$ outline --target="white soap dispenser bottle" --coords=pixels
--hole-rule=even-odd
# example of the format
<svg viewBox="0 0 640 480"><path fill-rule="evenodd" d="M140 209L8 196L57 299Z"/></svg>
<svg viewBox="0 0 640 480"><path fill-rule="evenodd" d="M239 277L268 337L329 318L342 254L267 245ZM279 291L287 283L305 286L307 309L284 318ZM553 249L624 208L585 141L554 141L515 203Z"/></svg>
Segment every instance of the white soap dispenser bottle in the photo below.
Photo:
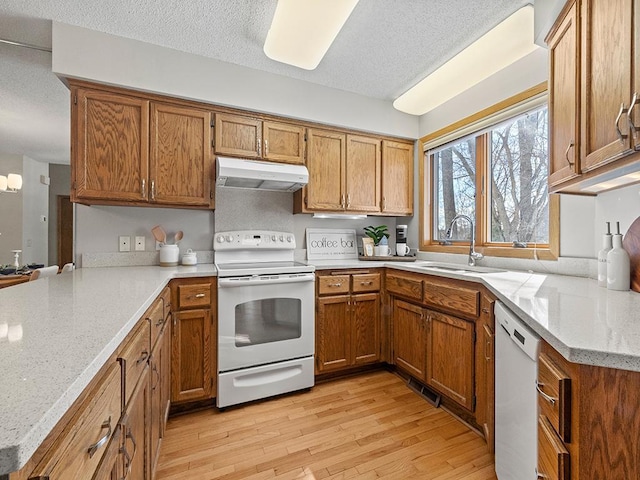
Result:
<svg viewBox="0 0 640 480"><path fill-rule="evenodd" d="M611 290L626 291L630 290L630 259L628 254L622 246L622 236L620 232L619 222L616 222L617 229L617 233L613 235L613 248L607 253L607 288Z"/></svg>
<svg viewBox="0 0 640 480"><path fill-rule="evenodd" d="M610 230L610 222L606 222L607 233L603 235L602 248L598 253L598 285L602 287L607 287L607 256L608 252L612 249L612 236Z"/></svg>

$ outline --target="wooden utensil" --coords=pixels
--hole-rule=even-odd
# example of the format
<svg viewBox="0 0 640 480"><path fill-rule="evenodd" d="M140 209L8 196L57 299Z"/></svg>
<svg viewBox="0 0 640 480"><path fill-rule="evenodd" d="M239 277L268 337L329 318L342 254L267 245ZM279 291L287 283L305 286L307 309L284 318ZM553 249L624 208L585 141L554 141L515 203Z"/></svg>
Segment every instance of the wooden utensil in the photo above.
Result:
<svg viewBox="0 0 640 480"><path fill-rule="evenodd" d="M177 231L174 237L174 244L175 242L176 246L183 237L183 232L181 231Z"/></svg>
<svg viewBox="0 0 640 480"><path fill-rule="evenodd" d="M166 243L166 234L162 227L159 225L155 225L151 230L154 237L156 241L163 243L163 244Z"/></svg>
<svg viewBox="0 0 640 480"><path fill-rule="evenodd" d="M636 292L640 292L640 217L638 217L632 224L626 233L623 240L623 247L629 255L630 259L631 289Z"/></svg>

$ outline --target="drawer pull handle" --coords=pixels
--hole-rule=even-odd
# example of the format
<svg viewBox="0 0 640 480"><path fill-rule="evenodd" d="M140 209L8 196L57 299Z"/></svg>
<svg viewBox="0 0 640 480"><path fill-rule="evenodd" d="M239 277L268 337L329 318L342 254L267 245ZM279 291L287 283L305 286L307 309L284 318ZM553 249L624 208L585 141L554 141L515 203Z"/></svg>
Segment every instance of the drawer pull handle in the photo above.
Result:
<svg viewBox="0 0 640 480"><path fill-rule="evenodd" d="M153 362L152 365L152 371L155 372L156 376L156 384L151 387L152 391L155 391L157 388L160 382L160 375L159 371L155 362Z"/></svg>
<svg viewBox="0 0 640 480"><path fill-rule="evenodd" d="M371 285L374 283L372 281L368 281L366 282L362 281L361 284L362 286Z"/></svg>
<svg viewBox="0 0 640 480"><path fill-rule="evenodd" d="M205 296L205 294L203 293L199 293L195 295L195 298L204 298Z"/></svg>
<svg viewBox="0 0 640 480"><path fill-rule="evenodd" d="M571 141L568 146L565 152L565 159L568 164L568 165L572 167L574 164L575 163L570 160L569 155L570 149L575 145L573 141Z"/></svg>
<svg viewBox="0 0 640 480"><path fill-rule="evenodd" d="M555 398L550 396L544 392L543 392L541 387L544 387L544 383L536 382L536 389L541 396L552 405L555 405L557 399Z"/></svg>
<svg viewBox="0 0 640 480"><path fill-rule="evenodd" d="M165 320L161 318L157 320L155 326L156 324L156 328L157 327L161 326L164 322Z"/></svg>
<svg viewBox="0 0 640 480"><path fill-rule="evenodd" d="M621 103L620 109L615 121L615 129L620 141L624 143L628 137L630 135L626 134L623 134L619 126L620 120L623 114L627 114L629 109L625 108L624 103Z"/></svg>
<svg viewBox="0 0 640 480"><path fill-rule="evenodd" d="M327 284L327 287L341 287L342 285L342 283L335 283L331 284Z"/></svg>
<svg viewBox="0 0 640 480"><path fill-rule="evenodd" d="M123 454L125 458L125 468L127 472L129 472L131 467L131 458L128 452L125 443L119 450L119 452Z"/></svg>
<svg viewBox="0 0 640 480"><path fill-rule="evenodd" d="M106 444L112 433L111 420L111 415L107 421L103 422L101 426L101 430L106 428L107 430L106 434L102 437L95 443L88 448L89 458L92 458L96 451Z"/></svg>
<svg viewBox="0 0 640 480"><path fill-rule="evenodd" d="M482 312L486 314L489 314L490 313L489 309L485 307L486 308L482 308Z"/></svg>
<svg viewBox="0 0 640 480"><path fill-rule="evenodd" d="M141 363L146 361L149 357L149 353L145 350L141 353L141 356L137 359L136 364L137 365L139 365Z"/></svg>

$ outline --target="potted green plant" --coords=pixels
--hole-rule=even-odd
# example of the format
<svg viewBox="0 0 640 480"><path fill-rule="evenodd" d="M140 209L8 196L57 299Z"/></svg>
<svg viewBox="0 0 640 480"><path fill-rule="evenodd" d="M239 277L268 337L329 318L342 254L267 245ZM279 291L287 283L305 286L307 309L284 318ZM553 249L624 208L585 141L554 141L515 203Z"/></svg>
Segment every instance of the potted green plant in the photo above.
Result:
<svg viewBox="0 0 640 480"><path fill-rule="evenodd" d="M385 225L375 226L368 226L364 228L364 233L373 240L374 244L374 256L388 256L389 252L389 248L387 239L389 238L388 227Z"/></svg>

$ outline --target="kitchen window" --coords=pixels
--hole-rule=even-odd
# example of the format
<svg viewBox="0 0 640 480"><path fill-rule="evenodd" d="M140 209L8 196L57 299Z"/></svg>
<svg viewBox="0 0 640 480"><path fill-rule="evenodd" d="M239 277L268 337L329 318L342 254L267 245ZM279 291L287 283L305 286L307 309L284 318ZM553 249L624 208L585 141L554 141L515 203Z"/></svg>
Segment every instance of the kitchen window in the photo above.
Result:
<svg viewBox="0 0 640 480"><path fill-rule="evenodd" d="M477 250L486 255L528 258L555 259L558 255L558 237L557 220L559 216L558 198L548 193L549 133L546 85L540 85L447 128L421 139L424 153L421 180L422 197L421 228L421 250L454 253L467 252L471 236L471 223L461 218L452 224L456 215L464 215L473 220Z"/></svg>

